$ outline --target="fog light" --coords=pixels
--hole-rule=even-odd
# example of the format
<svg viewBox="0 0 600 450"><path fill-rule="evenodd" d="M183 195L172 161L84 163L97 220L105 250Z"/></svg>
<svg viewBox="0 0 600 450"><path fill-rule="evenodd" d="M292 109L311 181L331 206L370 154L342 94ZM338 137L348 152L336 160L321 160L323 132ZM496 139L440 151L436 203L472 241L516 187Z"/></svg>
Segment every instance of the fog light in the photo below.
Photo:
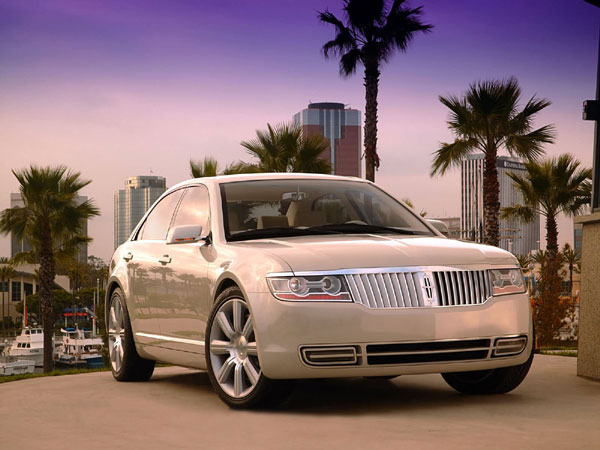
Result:
<svg viewBox="0 0 600 450"><path fill-rule="evenodd" d="M492 356L496 357L509 356L513 356L522 353L526 346L527 342L527 336L521 336L514 338L502 338L496 339L493 354Z"/></svg>

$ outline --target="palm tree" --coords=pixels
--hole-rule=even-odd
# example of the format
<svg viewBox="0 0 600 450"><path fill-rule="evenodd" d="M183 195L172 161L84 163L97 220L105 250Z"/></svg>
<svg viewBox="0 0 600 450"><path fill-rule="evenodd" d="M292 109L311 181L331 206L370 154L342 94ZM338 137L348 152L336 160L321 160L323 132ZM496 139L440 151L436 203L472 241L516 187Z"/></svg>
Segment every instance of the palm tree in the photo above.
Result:
<svg viewBox="0 0 600 450"><path fill-rule="evenodd" d="M366 178L371 181L375 181L375 170L381 165L377 150L377 103L380 67L383 63L387 63L396 49L404 53L418 32L429 32L433 26L420 22L422 7L412 9L405 6L405 0L394 0L389 8L386 0L343 0L344 22L327 10L320 12L318 16L321 21L335 26L335 37L321 48L325 57L340 56L339 68L341 77L348 77L355 73L359 62L364 68L364 80L366 104L364 133L366 168Z"/></svg>
<svg viewBox="0 0 600 450"><path fill-rule="evenodd" d="M24 207L15 207L4 210L0 215L0 232L6 234L11 233L19 240L27 239L33 248L27 255L34 255L40 264L39 276L43 326L44 332L44 372L52 371L53 366L52 351L52 335L54 320L54 314L52 300L52 291L56 274L55 267L56 259L69 255L75 255L81 244L92 240L82 232L86 220L99 214L91 199L79 204L76 199L78 192L92 181L80 179L80 173L69 171L65 166L51 167L40 167L33 165L26 169L18 171L12 170L20 185L20 193L24 203Z"/></svg>
<svg viewBox="0 0 600 450"><path fill-rule="evenodd" d="M525 164L526 170L525 174L508 173L518 191L522 194L524 204L518 204L502 209L501 218L518 218L525 222L532 222L539 213L546 218L546 249L553 255L558 255L558 239L557 218L559 214L563 213L570 217L580 213L591 200L591 169L579 168L580 162L568 153L559 156L539 162L531 161Z"/></svg>
<svg viewBox="0 0 600 450"><path fill-rule="evenodd" d="M12 260L9 258L4 257L0 257L0 286L2 294L2 332L4 332L5 313L5 296L4 292L5 282L7 287L6 291L10 296L10 289L9 282L12 277L14 277L15 273Z"/></svg>
<svg viewBox="0 0 600 450"><path fill-rule="evenodd" d="M529 266L531 262L531 258L527 255L517 255L516 257L519 263L521 270L525 273L529 271Z"/></svg>
<svg viewBox="0 0 600 450"><path fill-rule="evenodd" d="M286 123L273 126L267 123L267 130L257 130L255 139L248 141L242 141L241 145L247 149L248 153L258 159L257 167L259 172L282 172L331 173L331 164L321 156L328 148L328 142L319 134L304 134L300 126Z"/></svg>
<svg viewBox="0 0 600 450"><path fill-rule="evenodd" d="M205 157L202 161L198 161L190 160L190 170L192 178L196 178L211 177L217 176L218 168L218 163L216 159L211 157Z"/></svg>
<svg viewBox="0 0 600 450"><path fill-rule="evenodd" d="M403 202L412 209L415 209L413 202L408 198L407 197L402 199ZM428 213L427 212L426 210L422 209L421 210L418 214L422 217L426 217Z"/></svg>
<svg viewBox="0 0 600 450"><path fill-rule="evenodd" d="M479 151L484 154L483 202L484 206L484 242L489 245L499 246L499 185L496 162L499 150L503 149L513 156L517 156L526 160L535 160L544 154L543 144L554 142L554 129L551 124L532 130L532 122L535 115L551 104L549 100L531 97L520 111L518 105L521 99L521 90L516 78L512 77L503 81L494 80L472 83L463 97L452 96L446 97L440 96L439 101L450 109L450 118L447 123L455 136L454 142L441 144L440 148L434 153L431 175L439 174L444 175L450 168L458 167L474 152Z"/></svg>
<svg viewBox="0 0 600 450"><path fill-rule="evenodd" d="M565 243L561 252L564 257L565 264L568 264L569 276L569 283L571 295L572 297L573 285L573 275L575 272L579 272L579 266L581 259L579 253L574 250L569 244L570 243Z"/></svg>
<svg viewBox="0 0 600 450"><path fill-rule="evenodd" d="M219 166L217 160L211 157L205 157L203 160L199 161L190 160L190 174L192 178L212 177L219 175ZM227 175L245 173L254 173L259 172L258 166L250 164L240 161L229 164L220 174L223 175Z"/></svg>

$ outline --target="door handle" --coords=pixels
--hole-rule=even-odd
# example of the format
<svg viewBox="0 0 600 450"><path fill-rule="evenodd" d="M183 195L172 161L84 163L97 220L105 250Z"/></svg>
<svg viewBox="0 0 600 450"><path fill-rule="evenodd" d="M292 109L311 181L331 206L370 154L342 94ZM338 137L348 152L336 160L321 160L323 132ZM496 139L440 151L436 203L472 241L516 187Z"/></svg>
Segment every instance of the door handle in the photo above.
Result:
<svg viewBox="0 0 600 450"><path fill-rule="evenodd" d="M171 262L171 257L170 259L169 255L164 255L157 261L162 264L167 264Z"/></svg>
<svg viewBox="0 0 600 450"><path fill-rule="evenodd" d="M132 259L133 259L133 254L130 252L127 253L127 254L123 256L123 259L128 262L129 261Z"/></svg>

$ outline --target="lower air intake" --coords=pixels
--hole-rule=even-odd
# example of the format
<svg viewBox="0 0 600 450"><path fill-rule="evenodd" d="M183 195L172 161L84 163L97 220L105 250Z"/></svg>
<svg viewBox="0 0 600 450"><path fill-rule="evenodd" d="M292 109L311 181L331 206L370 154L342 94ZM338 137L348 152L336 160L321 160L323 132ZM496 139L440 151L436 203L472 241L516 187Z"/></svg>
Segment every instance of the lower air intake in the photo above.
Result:
<svg viewBox="0 0 600 450"><path fill-rule="evenodd" d="M369 365L383 365L406 364L427 363L461 361L470 360L481 360L487 358L490 350L491 339L478 339L476 340L464 340L416 343L373 344L367 346L367 361Z"/></svg>
<svg viewBox="0 0 600 450"><path fill-rule="evenodd" d="M301 350L301 355L304 362L309 365L316 366L356 365L358 362L357 351L355 347L351 346L346 346L342 347L303 347Z"/></svg>

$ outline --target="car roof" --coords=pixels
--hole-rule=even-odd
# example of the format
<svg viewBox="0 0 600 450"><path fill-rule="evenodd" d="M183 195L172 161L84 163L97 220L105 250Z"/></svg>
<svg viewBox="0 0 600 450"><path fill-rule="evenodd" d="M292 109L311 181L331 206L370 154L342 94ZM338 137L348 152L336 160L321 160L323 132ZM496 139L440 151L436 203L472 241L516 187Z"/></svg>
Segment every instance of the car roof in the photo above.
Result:
<svg viewBox="0 0 600 450"><path fill-rule="evenodd" d="M257 173L247 174L221 175L212 177L194 178L179 183L171 187L168 191L170 191L188 185L200 182L206 184L211 184L215 185L225 182L248 181L282 179L309 179L332 180L341 180L367 182L367 180L361 178L333 175L304 173L286 172L280 172L278 173Z"/></svg>

